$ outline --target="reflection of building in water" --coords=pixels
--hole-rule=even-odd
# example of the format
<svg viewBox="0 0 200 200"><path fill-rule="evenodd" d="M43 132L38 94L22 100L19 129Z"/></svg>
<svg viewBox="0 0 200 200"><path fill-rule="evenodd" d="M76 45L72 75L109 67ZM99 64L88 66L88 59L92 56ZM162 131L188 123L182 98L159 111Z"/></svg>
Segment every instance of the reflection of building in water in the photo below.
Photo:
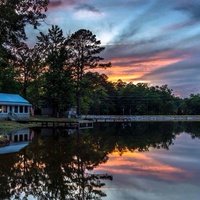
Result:
<svg viewBox="0 0 200 200"><path fill-rule="evenodd" d="M9 143L4 146L0 148L0 154L9 154L18 152L24 148L29 145L30 141L32 141L34 136L34 134L33 130L27 129L22 129L20 130L19 130L6 136Z"/></svg>
<svg viewBox="0 0 200 200"><path fill-rule="evenodd" d="M48 136L50 137L54 134L61 134L68 135L76 133L77 129L73 129L57 128L42 128L40 131L41 135L47 137L45 136L49 137Z"/></svg>
<svg viewBox="0 0 200 200"><path fill-rule="evenodd" d="M34 137L34 133L33 130L29 129L22 129L20 130L19 130L9 135L7 135L8 140L9 138L10 143L14 143L25 142L32 141L33 137Z"/></svg>

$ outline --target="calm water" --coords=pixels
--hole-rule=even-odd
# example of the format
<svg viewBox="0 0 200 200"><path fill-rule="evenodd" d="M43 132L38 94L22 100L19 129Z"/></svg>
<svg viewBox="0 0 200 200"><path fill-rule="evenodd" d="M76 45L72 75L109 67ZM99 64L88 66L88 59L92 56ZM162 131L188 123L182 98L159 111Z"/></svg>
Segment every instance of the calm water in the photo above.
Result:
<svg viewBox="0 0 200 200"><path fill-rule="evenodd" d="M52 130L48 129L28 131L28 135L16 137L17 133L11 138L15 145L20 140L19 145L23 140L33 140L27 146L19 151L0 155L0 199L45 199L94 200L169 200L199 200L200 194L200 123L168 123L143 123L121 124L106 124L96 125L94 129L82 130L78 132L66 130Z"/></svg>

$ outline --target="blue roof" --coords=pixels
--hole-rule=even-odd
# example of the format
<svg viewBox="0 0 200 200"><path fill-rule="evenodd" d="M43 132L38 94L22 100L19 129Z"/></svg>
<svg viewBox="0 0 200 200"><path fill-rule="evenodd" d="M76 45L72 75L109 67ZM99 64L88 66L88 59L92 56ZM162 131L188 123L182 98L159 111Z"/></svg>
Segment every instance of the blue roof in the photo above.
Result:
<svg viewBox="0 0 200 200"><path fill-rule="evenodd" d="M0 104L3 105L31 105L28 101L19 95L18 94L14 94L0 93Z"/></svg>

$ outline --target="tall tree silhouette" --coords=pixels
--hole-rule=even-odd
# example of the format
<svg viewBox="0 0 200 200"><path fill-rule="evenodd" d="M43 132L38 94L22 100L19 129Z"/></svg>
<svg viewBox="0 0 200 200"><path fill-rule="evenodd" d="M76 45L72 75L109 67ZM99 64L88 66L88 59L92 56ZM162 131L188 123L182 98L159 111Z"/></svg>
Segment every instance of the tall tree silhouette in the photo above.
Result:
<svg viewBox="0 0 200 200"><path fill-rule="evenodd" d="M69 41L69 46L71 47L72 53L71 62L71 66L73 70L73 73L76 84L76 99L77 111L77 115L80 115L81 111L81 98L83 91L82 81L84 73L88 70L98 68L103 68L110 67L112 63L99 63L104 59L98 55L104 50L104 47L100 46L101 44L100 40L97 40L96 37L91 31L83 29L81 29L79 30L70 36Z"/></svg>
<svg viewBox="0 0 200 200"><path fill-rule="evenodd" d="M9 83L13 85L14 76L13 71L13 66L9 64L11 56L10 52L10 48L19 46L21 41L27 39L26 35L25 28L27 24L31 24L35 29L39 26L41 21L46 17L44 13L47 9L47 7L49 0L28 0L30 1L24 0L0 0L0 57L0 72L1 70L0 78L0 85L2 85L3 91L7 92L9 91L13 91L14 89L7 88L7 84ZM5 79L10 81L4 81Z"/></svg>
<svg viewBox="0 0 200 200"><path fill-rule="evenodd" d="M13 62L15 74L15 78L21 86L21 92L24 97L27 97L27 90L31 83L32 82L36 79L40 71L39 64L40 60L39 59L38 53L35 48L29 48L27 44L25 43L21 43L20 47L12 49L13 58Z"/></svg>
<svg viewBox="0 0 200 200"><path fill-rule="evenodd" d="M44 90L45 96L47 100L51 105L53 109L53 113L55 116L63 109L65 109L66 104L70 97L70 92L69 92L72 88L71 76L71 72L69 69L69 49L67 45L67 41L63 35L62 30L57 26L52 26L49 30L47 34L40 33L38 37L37 48L40 53L41 58L41 62L43 66L44 70ZM66 96L66 92L68 93Z"/></svg>

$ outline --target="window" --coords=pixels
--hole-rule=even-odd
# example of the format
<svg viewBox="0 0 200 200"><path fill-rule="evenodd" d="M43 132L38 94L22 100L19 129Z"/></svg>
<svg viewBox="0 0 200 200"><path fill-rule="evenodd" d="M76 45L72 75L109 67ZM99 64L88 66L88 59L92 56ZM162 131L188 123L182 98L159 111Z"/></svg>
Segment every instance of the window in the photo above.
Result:
<svg viewBox="0 0 200 200"><path fill-rule="evenodd" d="M20 108L20 113L23 113L23 106L18 107Z"/></svg>
<svg viewBox="0 0 200 200"><path fill-rule="evenodd" d="M8 112L12 112L12 106L8 106Z"/></svg>
<svg viewBox="0 0 200 200"><path fill-rule="evenodd" d="M17 113L18 113L18 106L15 106L14 108L14 112Z"/></svg>
<svg viewBox="0 0 200 200"><path fill-rule="evenodd" d="M23 140L23 135L21 133L19 136L19 141L22 142Z"/></svg>
<svg viewBox="0 0 200 200"><path fill-rule="evenodd" d="M7 106L3 106L3 110L2 108L3 113L7 113Z"/></svg>
<svg viewBox="0 0 200 200"><path fill-rule="evenodd" d="M18 135L14 135L14 142L18 142Z"/></svg>
<svg viewBox="0 0 200 200"><path fill-rule="evenodd" d="M25 113L28 113L28 106L25 106Z"/></svg>
<svg viewBox="0 0 200 200"><path fill-rule="evenodd" d="M4 109L2 107L4 106L0 105L0 113L2 113L2 109Z"/></svg>

